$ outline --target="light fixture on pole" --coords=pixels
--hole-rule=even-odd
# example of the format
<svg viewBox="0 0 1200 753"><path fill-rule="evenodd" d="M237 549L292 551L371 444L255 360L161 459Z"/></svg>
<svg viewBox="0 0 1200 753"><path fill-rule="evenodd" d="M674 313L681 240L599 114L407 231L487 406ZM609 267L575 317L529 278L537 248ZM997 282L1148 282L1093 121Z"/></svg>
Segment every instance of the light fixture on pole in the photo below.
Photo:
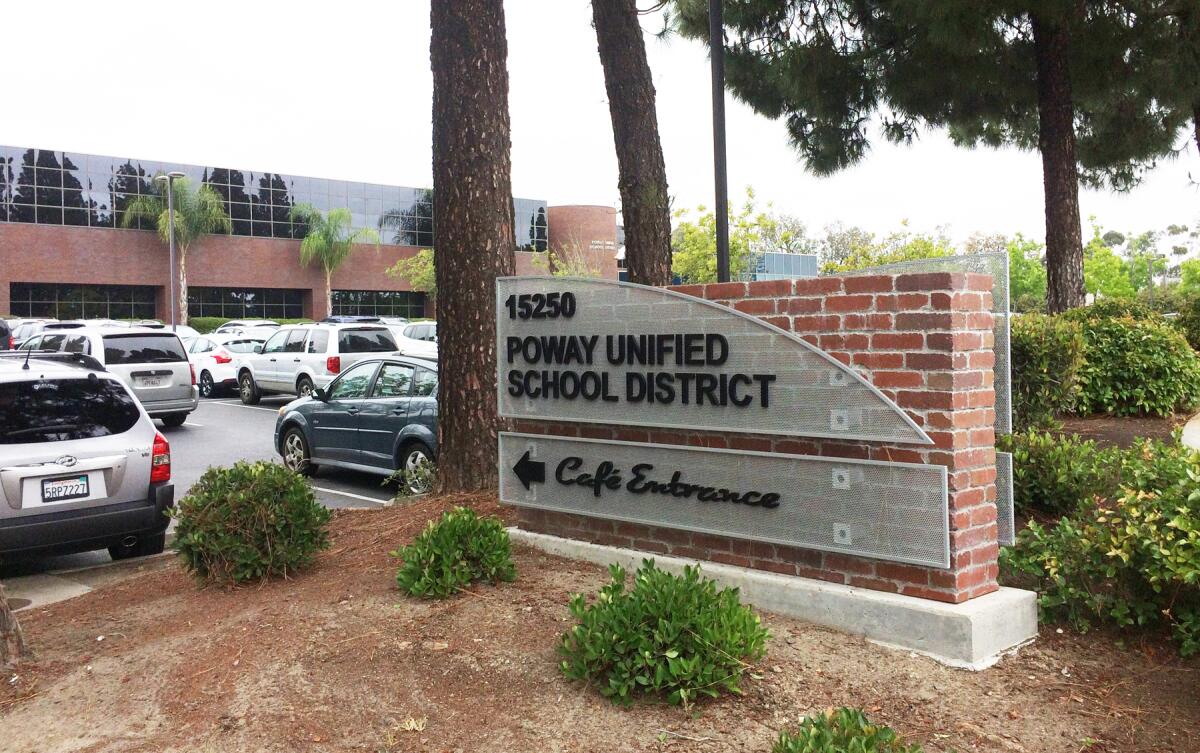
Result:
<svg viewBox="0 0 1200 753"><path fill-rule="evenodd" d="M174 222L173 193L173 184L174 180L186 177L183 172L174 171L156 176L155 180L166 185L168 221L169 251L169 295L168 308L172 332L176 330L177 315L176 304L177 306L175 285L176 275L176 252Z"/></svg>

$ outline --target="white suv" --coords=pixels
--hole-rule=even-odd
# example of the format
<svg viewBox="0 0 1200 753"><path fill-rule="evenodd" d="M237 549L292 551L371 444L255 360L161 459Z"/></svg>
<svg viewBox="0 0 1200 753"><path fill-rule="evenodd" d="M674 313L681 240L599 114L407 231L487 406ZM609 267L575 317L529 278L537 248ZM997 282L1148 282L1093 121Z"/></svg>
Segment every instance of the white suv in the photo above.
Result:
<svg viewBox="0 0 1200 753"><path fill-rule="evenodd" d="M363 358L396 351L396 342L388 327L381 325L346 323L331 324L320 323L283 327L269 338L257 352L243 356L238 367L239 396L244 404L258 404L262 395L272 393L308 396L314 388L327 386L339 373Z"/></svg>
<svg viewBox="0 0 1200 753"><path fill-rule="evenodd" d="M108 548L114 559L162 552L168 521L165 513L173 504L169 444L127 387L94 359L79 354L7 352L0 356L0 561L40 554L74 552Z"/></svg>
<svg viewBox="0 0 1200 753"><path fill-rule="evenodd" d="M398 352L403 355L437 360L438 355L437 332L437 323L433 321L406 324L397 336Z"/></svg>
<svg viewBox="0 0 1200 753"><path fill-rule="evenodd" d="M168 330L119 327L83 327L64 330L46 330L23 343L20 351L58 351L90 356L129 386L151 417L160 418L166 426L182 426L188 415L199 406L195 375L179 337Z"/></svg>

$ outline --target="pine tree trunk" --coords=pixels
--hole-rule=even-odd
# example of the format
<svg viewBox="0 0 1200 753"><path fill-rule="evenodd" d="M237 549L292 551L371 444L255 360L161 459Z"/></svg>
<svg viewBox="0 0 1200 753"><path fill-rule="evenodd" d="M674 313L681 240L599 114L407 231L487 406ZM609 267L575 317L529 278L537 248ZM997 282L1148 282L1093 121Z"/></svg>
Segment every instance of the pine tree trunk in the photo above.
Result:
<svg viewBox="0 0 1200 753"><path fill-rule="evenodd" d="M495 277L515 273L515 238L511 178L507 51L502 0L433 0L431 7L431 64L433 75L433 153L436 308L439 323L439 442L437 484L441 492L494 489L497 482L497 426L495 328Z"/></svg>
<svg viewBox="0 0 1200 753"><path fill-rule="evenodd" d="M593 17L604 74L619 170L619 186L625 235L625 259L630 281L650 285L668 285L671 280L671 232L668 189L656 115L655 93L635 0L593 0Z"/></svg>
<svg viewBox="0 0 1200 753"><path fill-rule="evenodd" d="M15 615L8 604L3 583L0 583L0 667L15 665L18 661L29 658L31 654L25 642L23 632Z"/></svg>
<svg viewBox="0 0 1200 753"><path fill-rule="evenodd" d="M1043 18L1034 14L1033 26L1037 72L1039 124L1039 150L1042 156L1046 229L1047 309L1053 313L1083 305L1085 298L1082 245L1078 195L1078 176L1075 152L1074 109L1068 62L1070 39L1069 27L1057 19Z"/></svg>
<svg viewBox="0 0 1200 753"><path fill-rule="evenodd" d="M187 246L177 246L178 266L178 324L185 325L188 323L188 297L186 264Z"/></svg>

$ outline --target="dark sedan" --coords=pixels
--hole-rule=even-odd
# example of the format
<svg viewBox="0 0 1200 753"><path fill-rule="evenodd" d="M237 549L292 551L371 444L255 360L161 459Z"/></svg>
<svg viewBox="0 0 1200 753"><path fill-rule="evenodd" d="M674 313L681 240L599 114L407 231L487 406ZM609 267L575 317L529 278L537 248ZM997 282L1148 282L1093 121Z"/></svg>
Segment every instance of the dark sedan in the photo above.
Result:
<svg viewBox="0 0 1200 753"><path fill-rule="evenodd" d="M388 476L398 470L414 470L437 457L437 362L406 357L386 357L360 361L340 375L324 389L316 389L312 396L295 400L280 408L275 431L275 446L287 467L300 473L313 474L322 464ZM425 491L418 482L411 491Z"/></svg>

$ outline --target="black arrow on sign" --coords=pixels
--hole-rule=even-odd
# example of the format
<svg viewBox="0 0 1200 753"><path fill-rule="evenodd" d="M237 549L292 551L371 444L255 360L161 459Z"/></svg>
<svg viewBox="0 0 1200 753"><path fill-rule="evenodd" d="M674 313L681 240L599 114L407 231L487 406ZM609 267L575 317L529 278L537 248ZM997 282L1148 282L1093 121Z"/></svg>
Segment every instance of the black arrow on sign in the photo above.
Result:
<svg viewBox="0 0 1200 753"><path fill-rule="evenodd" d="M545 483L545 463L531 460L529 449L524 454L513 467L514 472L527 491L531 488L531 483Z"/></svg>

